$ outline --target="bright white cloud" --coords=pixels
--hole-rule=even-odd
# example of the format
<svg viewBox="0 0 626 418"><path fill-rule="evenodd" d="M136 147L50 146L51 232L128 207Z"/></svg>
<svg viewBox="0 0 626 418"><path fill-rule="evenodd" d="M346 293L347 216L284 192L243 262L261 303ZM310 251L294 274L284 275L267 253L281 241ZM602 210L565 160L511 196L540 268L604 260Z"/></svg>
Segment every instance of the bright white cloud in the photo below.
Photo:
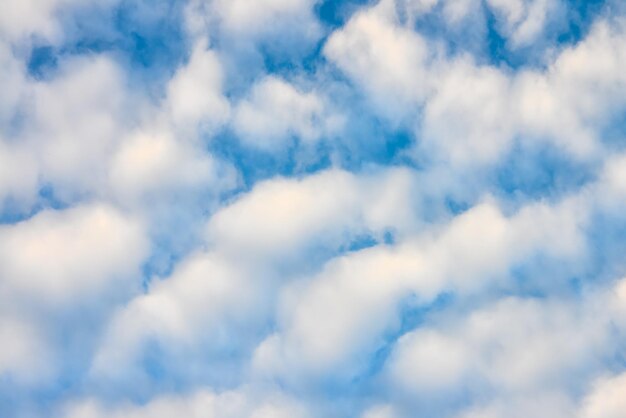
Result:
<svg viewBox="0 0 626 418"><path fill-rule="evenodd" d="M236 132L245 143L269 151L283 149L292 137L296 137L306 144L312 143L327 135L335 135L341 127L342 118L330 112L327 108L330 104L314 92L302 92L292 85L283 80L272 77L268 77L254 85L249 98L238 104L234 117L234 127Z"/></svg>
<svg viewBox="0 0 626 418"><path fill-rule="evenodd" d="M434 233L419 235L396 246L381 246L356 252L330 261L318 275L305 282L295 282L285 293L279 319L279 332L271 336L259 346L255 355L255 367L263 374L278 374L288 378L299 370L305 375L318 376L330 370L343 371L348 375L358 372L360 359L367 358L381 345L384 332L398 328L401 301L415 294L420 304L428 303L438 294L445 291L475 292L503 277L512 266L535 254L569 258L581 253L581 228L584 217L575 205L565 203L555 208L540 206L525 208L513 217L507 219L491 203L477 206ZM463 342L448 345L449 349L424 348L436 355L443 353L458 353L458 357L440 360L450 365L459 364L464 355L459 348ZM439 363L431 358L425 368ZM439 373L442 379L455 373ZM433 340L434 347L445 342Z"/></svg>
<svg viewBox="0 0 626 418"><path fill-rule="evenodd" d="M47 379L52 372L56 368L50 355L47 342L42 338L41 331L28 322L4 311L0 320L0 337L3 343L0 349L0 375L8 376L19 385L26 384L35 384Z"/></svg>
<svg viewBox="0 0 626 418"><path fill-rule="evenodd" d="M0 6L0 34L19 41L22 38L37 35L53 40L57 40L62 35L62 29L56 19L56 14L64 7L74 4L80 4L75 0L10 0L2 2Z"/></svg>
<svg viewBox="0 0 626 418"><path fill-rule="evenodd" d="M304 418L308 416L303 408L292 400L280 395L270 395L262 398L239 391L217 393L207 390L201 390L186 396L178 395L168 395L157 398L142 406L133 406L119 407L114 409L101 404L94 400L87 400L68 405L63 418L99 418L103 417L126 418L162 418L178 416L193 418Z"/></svg>
<svg viewBox="0 0 626 418"><path fill-rule="evenodd" d="M409 107L424 97L430 86L426 66L429 56L428 46L423 38L415 32L398 25L393 15L389 16L385 2L376 7L358 12L345 26L331 35L324 47L325 56L358 83L361 88L367 93L380 112L393 119L403 116Z"/></svg>
<svg viewBox="0 0 626 418"><path fill-rule="evenodd" d="M280 254L284 257L298 251L315 242L336 247L349 240L351 234L368 233L381 234L385 228L399 229L411 228L414 223L410 193L416 186L410 170L391 170L360 177L341 170L329 170L300 180L279 178L258 184L252 191L218 213L210 221L208 227L209 240L228 252L254 257Z"/></svg>
<svg viewBox="0 0 626 418"><path fill-rule="evenodd" d="M580 416L583 418L621 418L626 410L626 399L623 397L626 392L626 374L616 376L603 378L595 382L591 392L584 400Z"/></svg>
<svg viewBox="0 0 626 418"><path fill-rule="evenodd" d="M282 179L271 180L259 185L251 192L214 215L208 225L209 250L191 255L166 280L154 282L148 294L138 297L120 311L112 322L102 348L95 361L93 373L114 375L128 371L119 364L130 365L141 353L141 347L149 338L155 338L167 347L178 347L193 353L209 340L216 350L229 348L228 344L248 343L245 338L236 337L273 314L266 298L273 298L275 283L283 281L272 268L290 258L300 259L312 245L337 249L366 232L380 236L385 229L411 226L411 202L404 198L412 186L410 171L396 170L376 176L360 178L344 172L332 170L299 181ZM379 203L364 206L374 195L380 199Z"/></svg>
<svg viewBox="0 0 626 418"><path fill-rule="evenodd" d="M193 49L188 63L180 68L172 78L167 87L167 108L170 113L173 123L183 131L195 128L199 125L206 129L215 129L225 122L229 116L230 108L228 101L222 96L223 71L219 59L214 51L207 49L205 42L199 42Z"/></svg>
<svg viewBox="0 0 626 418"><path fill-rule="evenodd" d="M34 303L41 304L69 303L76 298L94 297L108 290L119 291L119 287L132 288L136 286L141 264L147 254L149 244L140 221L105 205L93 204L60 211L46 210L27 220L13 225L0 226L0 261L1 292L5 303L34 299Z"/></svg>
<svg viewBox="0 0 626 418"><path fill-rule="evenodd" d="M626 337L626 281L622 262L626 179L622 118L626 105L626 38L621 7L613 0L601 8L570 9L562 0L383 0L368 3L303 0L197 0L139 5L108 0L89 5L69 0L10 0L0 4L0 370L0 416L46 416L51 413L68 418L197 416L241 418L325 417L402 418L421 414L461 418L547 417L614 418L623 416L624 369L619 360ZM501 45L490 44L492 28L505 40Z"/></svg>
<svg viewBox="0 0 626 418"><path fill-rule="evenodd" d="M174 139L173 134L160 132L153 133L140 131L132 134L124 140L112 161L109 174L111 185L114 191L124 203L130 203L139 198L153 198L159 194L167 194L206 189L218 191L222 186L229 187L235 183L234 175L229 169L206 153L197 145L188 141Z"/></svg>

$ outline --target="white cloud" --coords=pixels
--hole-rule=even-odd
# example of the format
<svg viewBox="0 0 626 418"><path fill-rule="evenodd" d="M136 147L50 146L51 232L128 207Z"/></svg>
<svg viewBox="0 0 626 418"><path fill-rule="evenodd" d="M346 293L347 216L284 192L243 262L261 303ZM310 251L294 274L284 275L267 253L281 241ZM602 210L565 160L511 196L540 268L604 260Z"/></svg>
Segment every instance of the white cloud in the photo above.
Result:
<svg viewBox="0 0 626 418"><path fill-rule="evenodd" d="M393 418L397 417L396 411L392 405L375 405L367 410L362 414L362 418Z"/></svg>
<svg viewBox="0 0 626 418"><path fill-rule="evenodd" d="M624 395L626 392L626 374L611 377L607 377L600 379L595 382L591 392L585 398L582 406L582 410L579 416L582 418L622 418L626 412L626 398Z"/></svg>
<svg viewBox="0 0 626 418"><path fill-rule="evenodd" d="M506 397L495 401L487 405L472 407L458 415L458 418L523 418L528 416L558 418L567 418L575 416L575 406L572 401L567 395L557 392L546 391L527 395L521 394L517 396Z"/></svg>
<svg viewBox="0 0 626 418"><path fill-rule="evenodd" d="M562 6L559 0L488 0L487 3L495 12L499 20L501 33L509 39L511 47L515 48L527 46L538 39L549 24L553 22L558 15L559 10Z"/></svg>
<svg viewBox="0 0 626 418"><path fill-rule="evenodd" d="M278 178L260 183L249 193L242 196L231 205L216 214L210 221L208 227L209 240L219 246L221 250L254 258L270 256L278 254L284 257L302 250L315 241L337 248L354 234L371 232L380 235L385 228L399 229L411 228L414 223L410 192L415 186L412 173L407 170L396 169L375 172L370 175L358 176L339 170L328 170L299 180Z"/></svg>
<svg viewBox="0 0 626 418"><path fill-rule="evenodd" d="M247 323L257 323L260 304L264 303L260 277L255 281L235 265L230 264L215 254L198 253L190 256L178 265L176 270L165 280L154 279L147 294L138 296L115 314L93 363L92 374L96 377L116 378L135 372L132 368L136 359L142 355L143 344L150 338L155 338L165 350L172 349L174 354L192 355L199 350L206 354L208 349L202 342L210 342L211 352L231 348L228 344L238 344L237 330L241 331L241 340L248 338L243 331Z"/></svg>
<svg viewBox="0 0 626 418"><path fill-rule="evenodd" d="M64 418L102 418L106 417L119 418L162 418L177 417L200 418L304 418L308 416L304 408L292 400L279 394L273 394L262 396L247 393L243 390L218 393L205 389L186 395L162 395L141 406L129 405L114 407L103 405L94 400L84 400L67 405L65 409Z"/></svg>
<svg viewBox="0 0 626 418"><path fill-rule="evenodd" d="M38 187L38 167L35 158L25 147L8 143L5 144L0 137L0 210L2 210L5 199L11 199L18 204L18 207L30 207L34 202Z"/></svg>
<svg viewBox="0 0 626 418"><path fill-rule="evenodd" d="M381 343L384 332L398 328L399 306L403 299L415 294L419 304L429 303L438 293L449 290L463 294L479 292L494 281L506 277L510 268L536 253L566 259L579 255L583 249L581 233L585 212L569 201L555 207L529 206L508 219L492 204L487 203L474 207L448 224L408 239L393 246L377 246L330 260L321 272L304 282L296 282L286 288L278 319L279 329L259 346L255 355L255 367L260 373L295 379L308 376L315 377L333 370L336 374L349 376L357 372L362 363ZM454 343L447 350L425 349L435 354L458 353L459 360L463 357ZM444 360L451 365L459 364L456 358ZM455 375L451 369L443 378ZM431 358L427 367L438 363Z"/></svg>
<svg viewBox="0 0 626 418"><path fill-rule="evenodd" d="M7 0L0 3L0 34L8 37L11 39L19 41L34 34L52 40L58 40L62 35L63 31L56 19L56 15L60 9L69 5L79 4L78 0Z"/></svg>
<svg viewBox="0 0 626 418"><path fill-rule="evenodd" d="M382 1L376 6L357 12L345 25L330 36L324 48L324 55L358 85L375 108L375 113L395 122L401 121L423 107L423 119L414 122L417 140L422 142L420 152L460 166L492 164L509 151L514 142L550 141L575 158L591 160L598 158L604 152L600 134L626 104L623 100L624 81L622 74L624 32L622 23L598 21L583 41L565 49L546 62L546 71L524 69L514 72L498 67L477 64L474 57L461 53L447 58L437 43L424 37L400 21L394 3ZM552 6L542 0L531 3L508 1L497 4L510 19L523 19L514 38L520 44L538 35L543 17Z"/></svg>
<svg viewBox="0 0 626 418"><path fill-rule="evenodd" d="M301 92L296 87L281 79L270 76L260 81L254 85L248 98L239 103L235 111L233 124L236 132L245 143L265 150L276 151L284 148L290 141L291 137L298 137L306 144L312 143L327 135L336 134L341 125L341 117L332 113L327 109L329 105L326 100L314 92Z"/></svg>
<svg viewBox="0 0 626 418"><path fill-rule="evenodd" d="M490 162L497 161L508 148L513 136L515 126L509 98L510 79L499 70L489 67L478 67L471 62L461 59L455 62L442 64L441 74L437 84L437 92L425 103L423 126L421 130L422 138L428 148L440 152L439 156L458 164Z"/></svg>
<svg viewBox="0 0 626 418"><path fill-rule="evenodd" d="M214 130L226 122L230 112L230 107L229 103L222 93L222 87L224 75L220 61L215 51L208 49L205 42L200 41L194 47L188 62L178 70L169 82L167 88L167 100L166 107L170 113L173 123L181 130L195 132L194 128L201 127L209 131Z"/></svg>
<svg viewBox="0 0 626 418"><path fill-rule="evenodd" d="M0 41L0 64L4 70L0 74L0 86L3 92L0 102L0 127L3 129L11 120L14 117L20 103L23 99L24 91L26 84L26 79L25 75L26 71L24 64L16 58L9 44L4 42Z"/></svg>
<svg viewBox="0 0 626 418"><path fill-rule="evenodd" d="M429 391L472 390L481 391L496 400L522 393L540 393L561 388L570 376L585 372L604 352L609 335L604 315L589 306L547 301L528 300L508 298L480 308L470 313L462 313L460 318L451 318L430 328L416 330L403 337L395 349L388 366L391 379L398 387L416 396L428 396ZM471 387L471 382L479 382L487 387ZM435 381L431 385L429 376Z"/></svg>
<svg viewBox="0 0 626 418"><path fill-rule="evenodd" d="M465 342L457 340L430 330L418 330L402 337L394 349L394 357L390 360L389 371L393 380L401 387L415 392L423 396L453 387L461 380L471 367L471 360L464 346Z"/></svg>
<svg viewBox="0 0 626 418"><path fill-rule="evenodd" d="M137 131L125 138L112 160L109 174L112 189L126 205L139 198L154 199L156 194L167 194L206 189L216 191L222 186L229 187L235 183L234 175L230 170L193 142L175 139L170 132Z"/></svg>
<svg viewBox="0 0 626 418"><path fill-rule="evenodd" d="M0 4L0 302L0 390L16 385L16 407L0 405L0 414L10 414L24 403L55 407L69 399L67 418L196 416L270 418L340 415L345 410L365 418L413 417L415 404L427 407L441 401L451 417L617 418L623 413L624 376L613 361L626 336L626 280L611 283L605 276L621 269L615 255L626 193L626 163L614 127L626 106L626 32L620 18L599 18L582 41L547 51L539 66L515 69L486 63L484 37L484 8L479 0L382 0L376 4L336 6L311 0L192 0L184 5L130 8L172 29L181 9L189 40L161 40L162 33L144 33L148 46L192 45L180 67L134 69L127 31L106 26L129 10L119 9L93 41L113 53L83 53L81 40L64 43L72 29L61 27L88 9L73 0L10 0ZM530 163L524 151L540 149L547 143L572 164L586 163L598 178L565 196L558 165L540 201L501 187L495 179L506 156L519 145L521 164ZM333 168L297 177L271 177L272 171L264 181L236 172L240 149L223 146L224 160L208 151L217 132L231 128L244 144L278 155L296 143L295 171L300 173L299 152L316 154L321 140ZM548 47L544 37L562 17L562 0L487 0L511 54ZM32 43L52 45L57 65L44 77L29 76L27 65ZM154 70L172 77L144 92L130 81ZM288 395L259 392L276 384L321 412L313 415ZM405 329L403 314L427 311L418 327L395 339ZM371 167L371 159L401 165L407 156L420 168ZM418 143L411 151L393 142L410 130ZM318 13L346 23L339 28L317 21ZM325 30L330 31L320 54L310 60ZM238 389L222 393L206 387L209 382ZM152 375L152 360L163 366L161 379ZM221 201L237 184L238 173L247 184ZM433 303L442 294L452 294L448 305ZM610 230L611 234L596 233L596 220ZM163 394L172 384L186 393ZM120 401L138 395L141 405ZM584 284L573 290L572 277Z"/></svg>
<svg viewBox="0 0 626 418"><path fill-rule="evenodd" d="M142 343L153 337L166 346L194 353L208 340L217 352L230 344L247 344L244 329L250 330L273 314L269 302L274 299L275 287L286 280L274 268L292 257L300 259L313 244L336 250L363 232L380 236L386 228L410 227L412 220L411 202L405 198L413 185L410 172L403 170L390 170L379 175L358 177L345 172L331 170L299 180L273 179L257 185L252 191L215 214L208 223L208 250L193 254L180 263L172 274L162 281L154 280L147 294L137 297L117 313L110 325L102 347L94 362L94 374L113 375L126 372L126 368L113 365L125 364L129 367L141 353ZM375 204L368 204L374 195L381 199ZM309 268L303 259L301 268ZM224 347L219 341L224 337Z"/></svg>
<svg viewBox="0 0 626 418"><path fill-rule="evenodd" d="M377 7L357 12L346 25L332 34L324 45L324 55L358 84L367 94L378 111L393 120L400 118L408 112L407 107L411 108L424 97L431 87L426 68L429 56L429 51L426 42L420 35L413 31L398 25L394 15L389 15L384 1Z"/></svg>
<svg viewBox="0 0 626 418"><path fill-rule="evenodd" d="M195 37L203 37L207 32L212 34L219 33L223 39L254 43L269 41L270 44L278 45L286 50L300 46L314 40L318 39L321 34L321 26L313 14L314 0L193 0L186 6L185 15L185 22L187 30Z"/></svg>
<svg viewBox="0 0 626 418"><path fill-rule="evenodd" d="M29 303L55 305L76 302L76 298L93 297L106 291L136 288L141 264L148 251L148 242L140 222L106 205L87 205L62 211L46 210L27 220L13 225L0 225L0 293L7 304L18 304L20 300L33 300Z"/></svg>
<svg viewBox="0 0 626 418"><path fill-rule="evenodd" d="M305 19L309 17L310 10L314 2L310 0L263 0L259 1L243 0L216 0L215 6L224 24L229 30L237 32L251 32L268 31L274 25L284 25L291 21L296 21Z"/></svg>
<svg viewBox="0 0 626 418"><path fill-rule="evenodd" d="M108 161L119 142L119 138L128 119L125 112L130 104L125 91L124 76L117 65L108 57L100 55L87 58L77 58L64 62L59 75L50 82L35 82L32 87L32 113L27 116L28 124L22 136L22 140L29 148L31 155L35 155L39 164L43 180L54 185L59 196L70 196L89 192L104 184Z"/></svg>
<svg viewBox="0 0 626 418"><path fill-rule="evenodd" d="M51 361L48 344L42 336L40 330L35 327L30 322L3 311L0 320L0 339L2 343L0 347L0 376L7 376L19 384L32 384L41 381L44 377L49 376L55 367Z"/></svg>

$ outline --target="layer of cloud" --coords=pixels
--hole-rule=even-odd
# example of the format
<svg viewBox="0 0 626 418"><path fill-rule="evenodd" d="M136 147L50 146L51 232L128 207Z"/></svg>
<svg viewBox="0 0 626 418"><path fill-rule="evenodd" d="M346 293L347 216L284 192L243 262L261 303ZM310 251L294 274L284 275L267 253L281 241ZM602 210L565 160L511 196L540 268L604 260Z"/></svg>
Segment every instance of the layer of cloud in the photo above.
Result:
<svg viewBox="0 0 626 418"><path fill-rule="evenodd" d="M626 10L614 0L590 7L559 0L384 0L370 2L293 0L193 0L152 4L110 0L87 4L66 0L8 1L0 5L0 352L0 415L10 417L63 416L67 418L197 416L244 418L323 417L403 418L420 415L456 418L495 417L615 418L624 416L624 343L626 339L625 226L626 180L623 113L626 108Z"/></svg>

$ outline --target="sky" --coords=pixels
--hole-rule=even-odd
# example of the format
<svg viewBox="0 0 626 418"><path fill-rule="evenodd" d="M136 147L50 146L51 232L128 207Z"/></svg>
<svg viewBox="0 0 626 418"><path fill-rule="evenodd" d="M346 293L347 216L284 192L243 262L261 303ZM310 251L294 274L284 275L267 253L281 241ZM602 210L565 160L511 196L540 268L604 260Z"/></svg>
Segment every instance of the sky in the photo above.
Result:
<svg viewBox="0 0 626 418"><path fill-rule="evenodd" d="M622 0L1 0L0 5L0 416L8 418L626 418L626 30L626 6Z"/></svg>

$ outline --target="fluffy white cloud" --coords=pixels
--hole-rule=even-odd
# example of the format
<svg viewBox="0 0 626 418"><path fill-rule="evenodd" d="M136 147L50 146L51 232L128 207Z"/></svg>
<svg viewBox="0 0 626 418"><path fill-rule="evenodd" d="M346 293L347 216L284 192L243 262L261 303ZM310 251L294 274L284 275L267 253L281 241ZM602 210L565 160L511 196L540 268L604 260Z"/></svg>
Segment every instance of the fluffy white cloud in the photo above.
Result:
<svg viewBox="0 0 626 418"><path fill-rule="evenodd" d="M626 374L603 378L596 381L590 394L585 398L580 415L581 418L618 418L623 417L626 410L626 399L623 394L626 393Z"/></svg>
<svg viewBox="0 0 626 418"><path fill-rule="evenodd" d="M285 81L274 77L267 77L253 86L250 96L238 104L234 117L234 127L237 134L246 143L264 150L276 151L285 147L291 137L299 137L305 144L314 142L327 135L335 135L341 126L341 117L334 114L327 109L329 105L327 101L314 92L302 92L292 85Z"/></svg>
<svg viewBox="0 0 626 418"><path fill-rule="evenodd" d="M507 150L515 130L515 122L509 98L510 79L499 70L489 67L479 67L468 61L462 59L442 66L442 74L437 84L437 92L425 103L423 125L421 132L426 147L440 153L440 158L448 159L455 163L478 163L495 161Z"/></svg>
<svg viewBox="0 0 626 418"><path fill-rule="evenodd" d="M15 40L21 40L34 34L53 40L57 40L63 33L62 28L56 18L56 14L64 7L75 4L81 4L75 0L8 0L1 3L0 8L0 34Z"/></svg>
<svg viewBox="0 0 626 418"><path fill-rule="evenodd" d="M77 297L93 296L120 286L128 288L136 281L142 261L147 254L149 246L142 223L108 206L93 204L60 211L50 210L42 211L32 218L13 225L0 225L0 262L1 294L6 304L33 297L37 304L66 303Z"/></svg>
<svg viewBox="0 0 626 418"><path fill-rule="evenodd" d="M366 410L362 415L362 418L395 418L397 415L392 405L376 405Z"/></svg>
<svg viewBox="0 0 626 418"><path fill-rule="evenodd" d="M222 186L229 187L235 183L234 174L226 167L191 141L177 140L170 132L149 132L139 131L131 134L124 140L112 160L109 174L111 187L120 200L126 204L131 203L138 198L154 199L155 195L200 190L204 189L218 191Z"/></svg>
<svg viewBox="0 0 626 418"><path fill-rule="evenodd" d="M363 233L372 233L380 237L387 228L401 227L410 228L412 221L411 201L406 199L407 193L413 186L410 172L403 170L391 170L376 176L358 177L342 171L332 170L300 180L273 179L260 184L252 191L214 215L208 223L209 249L193 254L180 263L172 275L161 281L154 281L147 294L137 297L117 313L110 326L94 365L94 374L114 375L128 371L119 364L130 365L141 354L142 344L154 337L165 346L191 353L208 350L203 344L210 340L214 350L228 349L230 344L247 343L244 331L272 316L271 303L276 284L285 281L272 269L291 257L301 258L312 245L338 249ZM367 204L375 195L380 199L376 204ZM303 268L308 268L303 260Z"/></svg>
<svg viewBox="0 0 626 418"><path fill-rule="evenodd" d="M461 413L458 418L503 418L507 417L520 418L531 416L535 416L561 418L565 418L575 416L576 412L575 406L571 399L565 394L557 392L546 391L525 396L523 395L498 400L493 402L488 405L475 407Z"/></svg>
<svg viewBox="0 0 626 418"><path fill-rule="evenodd" d="M410 191L416 187L414 174L408 170L398 169L374 172L369 175L358 176L341 170L328 170L299 180L278 178L258 184L254 189L214 216L210 221L208 227L209 240L219 246L221 250L254 258L279 254L284 257L299 251L316 242L336 248L351 239L351 235L362 233L372 233L379 236L386 228L409 231L415 223Z"/></svg>
<svg viewBox="0 0 626 418"><path fill-rule="evenodd" d="M577 158L593 159L602 153L603 144L599 140L603 127L612 121L624 106L622 66L625 35L621 21L597 22L588 37L581 42L558 53L548 62L546 71L524 70L514 73L501 68L477 64L472 56L461 54L447 58L436 43L428 42L418 33L401 21L402 12L392 3L383 1L376 6L356 13L345 26L331 34L324 48L325 55L357 84L375 106L377 113L395 122L423 107L423 120L417 124L416 136L421 141L420 152L427 152L436 160L449 161L456 165L493 163L509 150L514 141L548 140ZM525 2L499 2L497 7L513 20L523 19L513 39L520 44L534 37L541 26L538 22L552 3L543 1Z"/></svg>
<svg viewBox="0 0 626 418"><path fill-rule="evenodd" d="M212 351L231 348L231 344L238 344L237 336L247 323L256 323L263 296L260 276L255 283L235 266L222 259L217 254L194 254L180 264L170 277L163 281L153 281L148 294L138 296L116 313L109 326L101 346L95 357L92 372L96 377L116 378L134 372L132 368L136 359L142 355L143 344L152 338L159 342L164 348L174 350L171 354L198 354L198 349L206 354L206 342L211 341ZM247 338L242 331L241 339Z"/></svg>
<svg viewBox="0 0 626 418"><path fill-rule="evenodd" d="M0 347L0 376L8 377L18 384L32 384L40 381L50 375L55 368L50 355L48 344L42 336L41 331L30 322L3 311L0 320L0 337L3 343Z"/></svg>
<svg viewBox="0 0 626 418"><path fill-rule="evenodd" d="M167 99L166 107L169 111L173 122L180 130L192 130L200 125L209 130L217 128L227 120L230 112L229 103L222 94L223 72L221 65L216 53L208 48L205 42L198 42L195 46L187 63L179 69L169 82L167 88Z"/></svg>
<svg viewBox="0 0 626 418"><path fill-rule="evenodd" d="M103 405L94 400L87 400L76 402L67 406L63 418L101 418L106 417L123 418L162 418L178 416L193 418L304 418L308 416L304 408L291 399L276 394L272 394L261 397L248 394L243 391L236 391L217 393L207 390L201 390L188 395L164 395L152 400L145 405L139 406L131 405L119 406L115 408Z"/></svg>
<svg viewBox="0 0 626 418"><path fill-rule="evenodd" d="M581 232L586 212L575 203L565 202L552 208L541 205L525 208L508 219L493 204L484 204L473 208L438 230L415 236L395 246L381 246L356 252L330 261L319 274L304 282L296 282L285 291L279 318L279 330L260 345L255 355L255 367L264 374L299 378L298 370L304 375L318 376L332 370L336 373L356 374L364 361L381 343L384 332L398 328L400 302L414 294L420 304L427 303L442 291L473 293L506 276L511 267L534 254L568 258L580 254L583 248ZM433 345L423 349L430 353L455 356L440 361L449 365L460 364L464 356L460 347L462 342L448 344L434 337ZM446 376L455 376L451 370L438 377L447 382ZM427 367L432 367L437 361L429 358Z"/></svg>
<svg viewBox="0 0 626 418"><path fill-rule="evenodd" d="M38 166L34 157L25 147L8 143L4 143L0 137L0 210L3 208L5 199L11 199L19 205L29 207L33 203L38 187Z"/></svg>
<svg viewBox="0 0 626 418"><path fill-rule="evenodd" d="M558 26L570 14L562 0L390 0L364 4L302 0L196 0L149 5L107 0L90 6L70 0L7 1L0 5L0 356L0 416L54 414L68 418L198 416L261 418L352 415L367 418L393 418L426 415L467 418L488 417L614 418L623 413L624 369L616 360L626 339L626 280L610 281L613 275L624 276L621 258L626 178L621 119L626 103L626 39L623 20L602 14L594 21ZM486 57L489 15L504 40L502 57ZM36 77L28 72L38 56L32 45L50 46L51 62ZM579 28L584 38L570 45L550 43L568 26ZM74 18L111 10L95 27ZM134 28L146 12L153 27ZM151 65L129 68L158 53ZM514 58L515 68L492 62ZM147 76L150 87L132 80Z"/></svg>
<svg viewBox="0 0 626 418"><path fill-rule="evenodd" d="M225 26L230 30L237 32L249 32L268 31L273 25L280 24L285 24L290 21L297 21L305 19L309 17L310 10L314 2L311 0L263 0L259 1L241 0L228 1L226 0L216 0L215 6Z"/></svg>
<svg viewBox="0 0 626 418"><path fill-rule="evenodd" d="M0 352L0 374L17 383L36 387L49 383L62 369L65 360L60 353L74 346L74 338L65 338L59 348L59 318L81 312L93 321L93 314L114 301L135 293L140 286L141 266L148 254L149 243L141 221L106 205L92 204L64 210L44 210L31 218L12 225L0 225L0 320L0 336L3 342ZM84 330L77 325L74 329L77 340Z"/></svg>
<svg viewBox="0 0 626 418"><path fill-rule="evenodd" d="M406 107L411 106L424 97L431 87L426 68L429 56L429 51L425 40L418 33L398 25L394 12L389 14L386 2L381 2L379 6L356 13L343 28L334 32L327 41L324 47L325 56L358 83L367 94L380 112L392 119L400 118L407 112Z"/></svg>
<svg viewBox="0 0 626 418"><path fill-rule="evenodd" d="M90 192L104 184L109 159L117 146L125 124L129 118L124 114L130 104L124 88L125 82L119 67L110 58L101 55L87 58L76 58L63 63L59 75L49 82L36 82L32 84L31 114L27 114L28 123L21 137L21 142L28 146L29 152L36 157L43 181L54 185L60 196L71 196Z"/></svg>
<svg viewBox="0 0 626 418"><path fill-rule="evenodd" d="M195 36L201 37L208 31L213 33L217 27L225 39L247 42L258 42L269 41L288 49L291 40L295 39L304 43L317 39L321 34L320 23L314 18L313 9L316 2L312 0L191 0L186 8L185 17L185 22L188 31Z"/></svg>
<svg viewBox="0 0 626 418"><path fill-rule="evenodd" d="M500 29L509 40L512 47L514 48L527 46L538 38L559 12L562 5L559 0L488 0L487 3L496 13L500 18L499 22L501 27Z"/></svg>

